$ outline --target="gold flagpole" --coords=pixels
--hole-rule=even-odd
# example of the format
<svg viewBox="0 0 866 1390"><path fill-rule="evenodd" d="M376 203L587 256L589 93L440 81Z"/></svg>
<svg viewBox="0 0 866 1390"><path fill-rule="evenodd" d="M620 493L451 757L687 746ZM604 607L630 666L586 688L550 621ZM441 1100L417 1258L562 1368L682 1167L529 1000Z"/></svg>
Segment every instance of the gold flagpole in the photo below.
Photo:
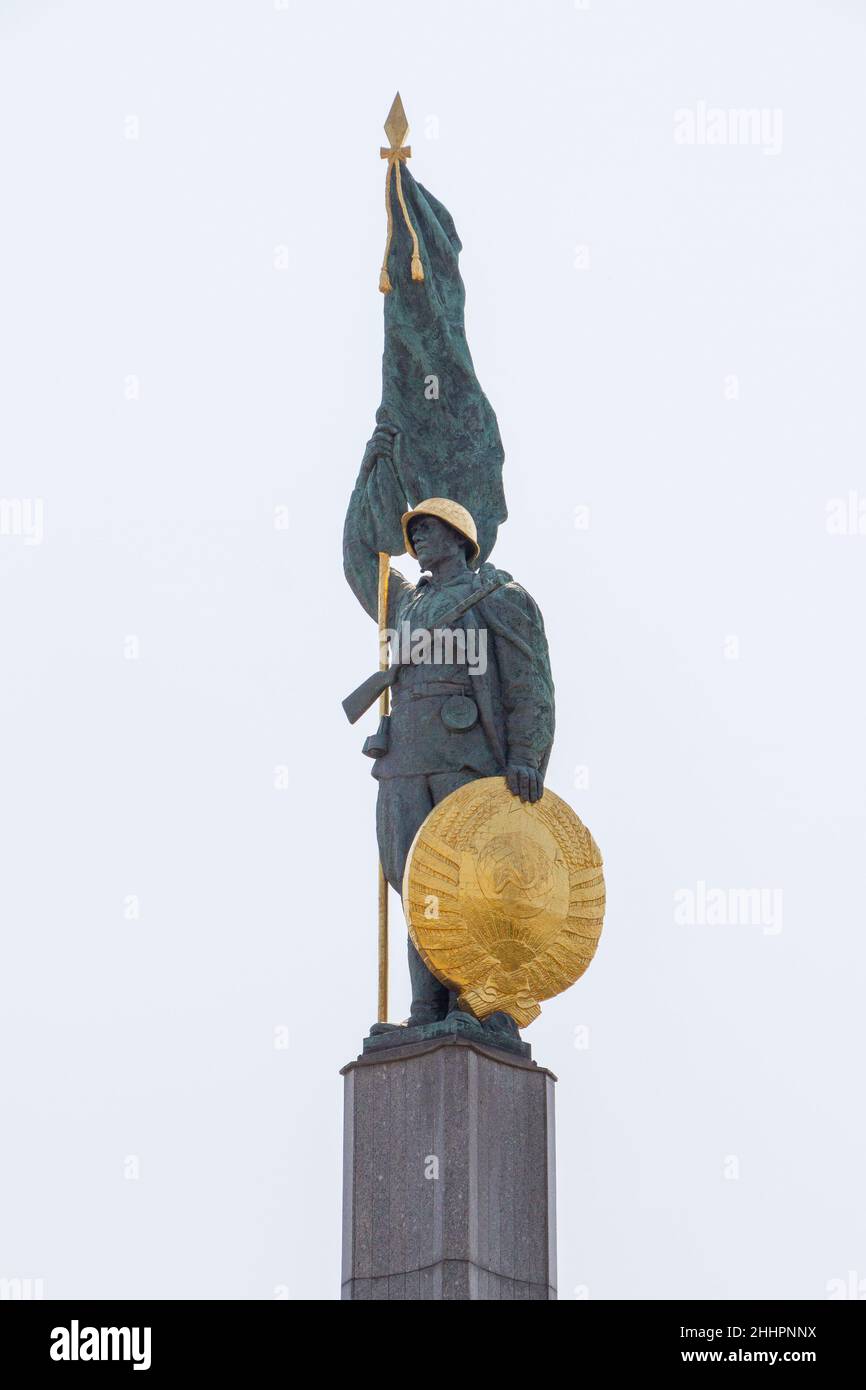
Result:
<svg viewBox="0 0 866 1390"><path fill-rule="evenodd" d="M387 1022L388 1006L388 885L380 860L378 868L378 994L377 1017L379 1022ZM386 633L388 618L388 590L390 557L387 553L379 552L378 592L379 670L387 670L389 663L388 643ZM382 693L379 700L379 717L389 715L390 703L390 693L387 687Z"/></svg>
<svg viewBox="0 0 866 1390"><path fill-rule="evenodd" d="M392 290L388 262L393 236L393 217L391 203L391 182L393 169L398 202L412 242L411 280L423 282L424 276L418 237L409 215L402 188L401 163L411 157L411 148L403 144L409 128L399 91L395 96L384 126L389 142L389 148L380 148L380 157L387 160L385 190L387 221L387 237L380 277L380 290L388 295ZM386 1022L388 1009L388 886L380 860L378 872L378 1022ZM387 670L389 663L388 643L385 634L388 618L388 588L390 555L379 552L378 598L379 670ZM387 687L378 699L380 720L390 712L390 693Z"/></svg>

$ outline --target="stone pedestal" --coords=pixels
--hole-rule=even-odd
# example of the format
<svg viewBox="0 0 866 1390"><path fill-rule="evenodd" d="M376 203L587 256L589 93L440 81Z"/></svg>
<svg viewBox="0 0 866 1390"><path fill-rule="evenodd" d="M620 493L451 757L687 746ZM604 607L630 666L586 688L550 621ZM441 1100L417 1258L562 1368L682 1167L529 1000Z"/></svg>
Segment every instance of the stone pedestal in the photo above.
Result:
<svg viewBox="0 0 866 1390"><path fill-rule="evenodd" d="M420 1300L556 1299L554 1076L534 1062L456 1035L365 1054L344 1068L343 1299Z"/></svg>

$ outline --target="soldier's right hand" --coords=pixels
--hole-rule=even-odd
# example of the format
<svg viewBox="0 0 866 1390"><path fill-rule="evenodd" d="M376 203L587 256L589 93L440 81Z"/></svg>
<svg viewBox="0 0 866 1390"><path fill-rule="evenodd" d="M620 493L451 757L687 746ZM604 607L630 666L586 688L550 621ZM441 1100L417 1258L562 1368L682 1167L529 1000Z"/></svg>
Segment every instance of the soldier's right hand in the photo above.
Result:
<svg viewBox="0 0 866 1390"><path fill-rule="evenodd" d="M393 426L386 424L378 424L367 444L362 463L362 474L367 475L372 471L379 459L393 461L394 449L394 442L397 431Z"/></svg>

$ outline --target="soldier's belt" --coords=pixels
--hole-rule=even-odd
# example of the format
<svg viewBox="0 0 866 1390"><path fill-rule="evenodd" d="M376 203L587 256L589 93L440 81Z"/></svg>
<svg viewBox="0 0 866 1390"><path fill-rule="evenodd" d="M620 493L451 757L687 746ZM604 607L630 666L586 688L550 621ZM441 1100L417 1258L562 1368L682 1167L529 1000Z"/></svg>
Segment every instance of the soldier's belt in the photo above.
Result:
<svg viewBox="0 0 866 1390"><path fill-rule="evenodd" d="M438 681L433 680L426 682L420 682L402 693L398 685L394 693L395 703L406 697L411 699L428 698L437 696L466 695L471 694L471 688L463 681L444 680Z"/></svg>
<svg viewBox="0 0 866 1390"><path fill-rule="evenodd" d="M475 727L478 720L478 707L471 694L471 689L465 681L443 680L418 684L407 692L409 699L418 699L438 697L443 701L439 710L440 717L444 725L452 732L464 733ZM402 703L402 698L394 704Z"/></svg>

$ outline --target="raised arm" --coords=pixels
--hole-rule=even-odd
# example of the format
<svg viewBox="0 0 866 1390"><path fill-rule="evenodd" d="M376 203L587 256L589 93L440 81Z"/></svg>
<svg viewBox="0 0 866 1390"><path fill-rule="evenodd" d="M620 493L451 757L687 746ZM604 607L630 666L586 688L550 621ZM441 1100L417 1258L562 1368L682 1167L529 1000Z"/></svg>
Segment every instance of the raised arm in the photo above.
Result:
<svg viewBox="0 0 866 1390"><path fill-rule="evenodd" d="M367 444L358 477L349 501L344 527L343 542L344 573L353 592L370 617L377 620L379 552L396 553L401 545L400 515L408 507L394 468L394 444L396 431L391 426L380 424ZM412 587L397 570L391 569L389 581L389 626L392 626L398 600L403 590Z"/></svg>

